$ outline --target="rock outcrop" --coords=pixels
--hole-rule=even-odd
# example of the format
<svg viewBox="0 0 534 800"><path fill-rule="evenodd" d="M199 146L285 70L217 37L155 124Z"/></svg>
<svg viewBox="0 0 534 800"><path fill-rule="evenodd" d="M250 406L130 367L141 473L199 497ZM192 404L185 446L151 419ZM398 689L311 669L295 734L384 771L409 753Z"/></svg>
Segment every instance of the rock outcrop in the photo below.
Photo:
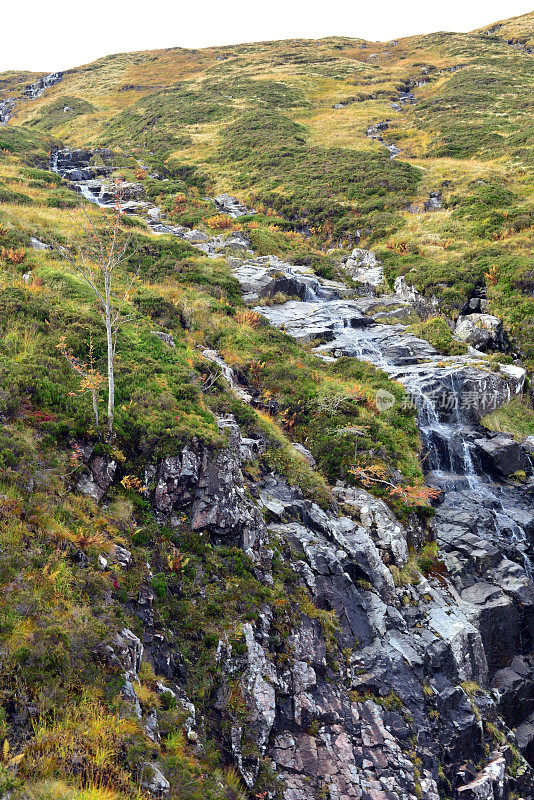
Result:
<svg viewBox="0 0 534 800"><path fill-rule="evenodd" d="M246 498L241 463L251 456L251 451L260 443L249 440L245 446L238 426L233 418L221 418L218 422L220 428L227 436L227 445L217 449L211 449L203 445L194 443L176 456L167 457L157 466L150 467L146 472L147 487L151 495L153 506L160 519L176 524L178 514L190 509L192 530L209 532L215 540L239 543L248 553L256 557L262 541L263 523L259 510Z"/></svg>
<svg viewBox="0 0 534 800"><path fill-rule="evenodd" d="M460 316L457 322L455 330L455 336L469 344L476 349L481 351L496 350L506 350L507 344L504 330L502 320L495 316L484 313L473 313L466 316Z"/></svg>

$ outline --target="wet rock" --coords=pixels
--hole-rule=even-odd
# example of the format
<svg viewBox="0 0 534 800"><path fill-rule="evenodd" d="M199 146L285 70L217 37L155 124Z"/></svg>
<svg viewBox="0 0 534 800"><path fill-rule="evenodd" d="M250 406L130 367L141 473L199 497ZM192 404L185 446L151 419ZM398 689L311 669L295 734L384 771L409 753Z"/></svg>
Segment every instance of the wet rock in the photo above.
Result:
<svg viewBox="0 0 534 800"><path fill-rule="evenodd" d="M107 204L114 204L119 198L121 202L145 197L145 187L139 183L135 183L121 182L120 184L112 185L101 189L98 199L100 203ZM83 180L83 178L75 178L71 176L71 180Z"/></svg>
<svg viewBox="0 0 534 800"><path fill-rule="evenodd" d="M303 300L315 300L319 297L336 297L336 285L331 289L324 286L311 271L307 271L305 268L292 266L272 256L268 260L258 259L237 264L233 267L232 272L234 276L239 282L244 292L244 298L249 302L254 302L263 297L272 297L280 292L289 296L296 295ZM342 291L344 286L339 286Z"/></svg>
<svg viewBox="0 0 534 800"><path fill-rule="evenodd" d="M500 434L492 438L476 439L475 444L480 454L483 465L492 473L506 477L518 471L530 471L531 466L528 457L520 445L511 437L504 434Z"/></svg>
<svg viewBox="0 0 534 800"><path fill-rule="evenodd" d="M58 83L62 79L64 72L54 72L56 73L51 73L39 79L35 82L26 86L24 92L24 96L28 98L33 99L40 97L46 89Z"/></svg>
<svg viewBox="0 0 534 800"><path fill-rule="evenodd" d="M340 329L340 321L349 328L357 328L370 326L374 323L368 316L364 314L356 303L351 301L335 300L328 303L302 302L290 301L282 306L258 307L255 310L264 315L275 327L281 327L290 335L302 341L307 342L322 338L332 340Z"/></svg>
<svg viewBox="0 0 534 800"><path fill-rule="evenodd" d="M12 115L16 104L16 100L9 98L5 100L0 101L0 124L4 124L8 122Z"/></svg>

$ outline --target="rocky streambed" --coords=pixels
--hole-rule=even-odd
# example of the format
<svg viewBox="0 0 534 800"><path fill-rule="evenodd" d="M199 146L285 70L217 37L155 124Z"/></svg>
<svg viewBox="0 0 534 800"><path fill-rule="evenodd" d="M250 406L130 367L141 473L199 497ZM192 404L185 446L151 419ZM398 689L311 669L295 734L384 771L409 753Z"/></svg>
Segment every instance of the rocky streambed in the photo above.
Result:
<svg viewBox="0 0 534 800"><path fill-rule="evenodd" d="M533 797L534 731L534 594L529 557L534 529L532 476L520 484L507 477L517 471L533 475L528 450L506 437L488 435L478 424L488 405L499 405L521 391L525 375L520 367L502 365L498 372L489 368L482 353L471 348L464 357L446 357L407 331L403 323L425 300L400 280L394 293L376 295L382 279L380 263L367 251L353 251L345 266L360 286L357 295L342 282L321 280L305 267L290 266L274 256L255 258L245 234L211 237L201 231L167 225L148 202L140 201L154 233L169 233L185 239L211 258L225 253L250 305L289 335L311 344L318 358L330 360L346 355L371 361L405 386L406 400L417 407L429 482L444 490L429 531L414 522L400 523L385 504L364 490L338 483L333 489L340 511L320 509L273 472L247 478L241 468L265 443L245 438L231 416L218 421L229 437L227 448L215 452L195 443L147 468L147 491L155 516L168 524L187 510L193 530L241 546L251 557L262 580L271 583L274 549L307 589L316 609L336 613L342 658L335 654L321 614L300 616L289 636L290 660L280 660L276 610L263 603L255 621L243 624L244 648L238 652L224 639L219 644L220 689L214 701L214 716L222 712L228 687L239 684L247 715L232 725L224 744L250 792L266 763L273 770L285 800L399 800L454 798L493 800ZM154 633L150 604L144 596L138 614L147 623L147 654L158 674L164 674L178 697L183 697L183 677L165 632ZM394 583L392 572L406 568L410 548L431 535L438 540L441 567L428 577ZM66 171L92 168L71 154L57 157L54 167L95 202L101 197L88 183L106 177ZM113 479L113 469L88 455L85 487L97 486L99 498ZM204 353L218 367L243 401L252 399L216 351ZM260 304L280 292L301 298L276 305ZM153 791L164 795L169 789L164 775ZM127 688L136 709L134 679ZM157 713L150 719L150 731L157 731ZM384 414L392 398L379 398ZM235 214L244 208L230 197ZM220 206L230 208L224 195Z"/></svg>

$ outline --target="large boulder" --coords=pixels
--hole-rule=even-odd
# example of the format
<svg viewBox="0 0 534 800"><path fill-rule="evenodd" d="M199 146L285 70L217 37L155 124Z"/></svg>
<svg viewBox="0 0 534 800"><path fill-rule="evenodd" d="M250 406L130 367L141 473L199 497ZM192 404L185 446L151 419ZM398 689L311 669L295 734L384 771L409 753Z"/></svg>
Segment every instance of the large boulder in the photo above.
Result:
<svg viewBox="0 0 534 800"><path fill-rule="evenodd" d="M480 581L463 591L461 595L462 600L473 605L473 618L480 632L490 674L510 664L517 651L519 636L519 616L512 599L496 586Z"/></svg>
<svg viewBox="0 0 534 800"><path fill-rule="evenodd" d="M499 434L490 438L476 439L475 444L483 467L491 473L506 477L520 471L530 471L530 461L524 450L519 443L515 441L512 437L505 434Z"/></svg>
<svg viewBox="0 0 534 800"><path fill-rule="evenodd" d="M482 313L473 313L466 316L460 316L457 323L455 331L455 336L478 350L484 351L491 350L506 350L506 339L502 320L497 317L490 314Z"/></svg>

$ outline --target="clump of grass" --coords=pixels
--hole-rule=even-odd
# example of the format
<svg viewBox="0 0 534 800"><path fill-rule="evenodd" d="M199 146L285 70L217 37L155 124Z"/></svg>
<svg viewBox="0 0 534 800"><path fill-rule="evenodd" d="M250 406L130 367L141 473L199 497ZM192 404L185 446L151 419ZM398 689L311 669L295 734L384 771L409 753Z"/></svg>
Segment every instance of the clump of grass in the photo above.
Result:
<svg viewBox="0 0 534 800"><path fill-rule="evenodd" d="M426 340L439 352L445 355L461 355L466 353L468 349L466 344L455 340L451 330L445 318L440 316L433 316L423 322L419 322L408 326L407 330L416 336Z"/></svg>
<svg viewBox="0 0 534 800"><path fill-rule="evenodd" d="M503 406L482 418L481 422L488 430L508 433L512 434L517 441L522 441L525 437L534 435L534 410L531 405L527 395L519 395Z"/></svg>

